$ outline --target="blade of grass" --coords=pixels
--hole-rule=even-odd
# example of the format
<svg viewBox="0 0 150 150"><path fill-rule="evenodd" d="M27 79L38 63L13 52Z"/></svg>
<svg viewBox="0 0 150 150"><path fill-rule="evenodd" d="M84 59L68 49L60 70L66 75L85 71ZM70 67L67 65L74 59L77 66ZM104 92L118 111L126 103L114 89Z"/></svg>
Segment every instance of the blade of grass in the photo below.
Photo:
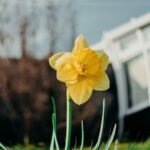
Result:
<svg viewBox="0 0 150 150"><path fill-rule="evenodd" d="M53 130L55 142L56 148L56 150L60 150L59 146L56 135L56 115L57 114L53 113L52 118Z"/></svg>
<svg viewBox="0 0 150 150"><path fill-rule="evenodd" d="M94 148L92 149L95 150L99 150L101 142L102 136L104 126L104 122L105 108L105 99L103 99L103 104L102 111L102 115L100 129L98 139L96 144Z"/></svg>
<svg viewBox="0 0 150 150"><path fill-rule="evenodd" d="M114 138L116 131L116 124L115 124L111 135L109 139L104 148L104 150L108 150Z"/></svg>
<svg viewBox="0 0 150 150"><path fill-rule="evenodd" d="M54 143L57 144L57 146L59 148L58 142L57 142L56 124L58 124L56 123L56 118L57 116L56 116L56 104L55 103L54 97L51 98L52 99L52 106L53 106L53 114L55 114L55 118L53 118L53 115L52 115L52 124L53 124L53 121L54 121L54 125L53 125L52 138L51 137L50 150L53 150L54 149ZM54 119L54 120L53 120Z"/></svg>
<svg viewBox="0 0 150 150"><path fill-rule="evenodd" d="M93 143L93 139L90 146L90 150L92 150Z"/></svg>
<svg viewBox="0 0 150 150"><path fill-rule="evenodd" d="M50 98L52 99L53 111L53 113L57 114L56 113L56 106L55 102L54 97Z"/></svg>
<svg viewBox="0 0 150 150"><path fill-rule="evenodd" d="M118 145L118 140L116 140L115 143L114 150L119 150Z"/></svg>
<svg viewBox="0 0 150 150"><path fill-rule="evenodd" d="M55 139L54 136L54 129L52 132L52 136L50 146L50 150L53 150L54 146ZM56 106L55 101L53 96L52 99L51 97L52 102L53 114L54 112L56 116ZM55 122L55 124L56 124L56 123ZM56 131L55 130L55 132L56 132Z"/></svg>
<svg viewBox="0 0 150 150"><path fill-rule="evenodd" d="M84 128L83 119L81 122L81 143L80 150L83 150L84 142Z"/></svg>
<svg viewBox="0 0 150 150"><path fill-rule="evenodd" d="M134 146L130 143L128 146L127 150L131 150L133 147Z"/></svg>
<svg viewBox="0 0 150 150"><path fill-rule="evenodd" d="M74 150L76 150L77 144L77 138L75 139Z"/></svg>
<svg viewBox="0 0 150 150"><path fill-rule="evenodd" d="M8 150L1 142L0 144L0 148L2 148L4 150Z"/></svg>
<svg viewBox="0 0 150 150"><path fill-rule="evenodd" d="M54 146L54 140L55 140L54 136L54 132L53 130L52 135L50 146L50 150L53 150Z"/></svg>

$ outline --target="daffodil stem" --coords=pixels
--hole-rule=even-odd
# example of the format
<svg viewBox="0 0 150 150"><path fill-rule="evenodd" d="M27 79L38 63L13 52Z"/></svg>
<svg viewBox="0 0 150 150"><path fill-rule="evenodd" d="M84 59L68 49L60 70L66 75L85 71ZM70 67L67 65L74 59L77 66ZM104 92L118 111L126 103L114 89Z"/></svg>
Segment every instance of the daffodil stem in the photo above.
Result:
<svg viewBox="0 0 150 150"><path fill-rule="evenodd" d="M67 119L67 120L66 124L67 122L66 127L66 137L65 150L70 150L70 144L71 138L71 134L72 120L72 101L69 97L68 95L67 97L67 117L66 115Z"/></svg>

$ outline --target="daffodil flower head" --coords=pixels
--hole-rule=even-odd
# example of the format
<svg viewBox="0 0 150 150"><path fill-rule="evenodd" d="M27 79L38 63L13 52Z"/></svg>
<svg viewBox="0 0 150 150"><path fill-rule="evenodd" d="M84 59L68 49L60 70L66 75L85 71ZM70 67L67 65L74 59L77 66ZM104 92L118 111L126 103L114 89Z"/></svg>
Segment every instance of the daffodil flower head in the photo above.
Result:
<svg viewBox="0 0 150 150"><path fill-rule="evenodd" d="M63 82L66 84L68 93L72 99L76 104L80 105L88 101L92 94L93 90L103 91L108 89L110 84L108 77L105 71L106 71L107 67L108 67L109 59L106 53L102 51L95 51L90 48L89 47L87 42L83 35L79 35L75 41L74 46L72 52L63 52L57 53L48 59L51 67L56 70L58 80Z"/></svg>

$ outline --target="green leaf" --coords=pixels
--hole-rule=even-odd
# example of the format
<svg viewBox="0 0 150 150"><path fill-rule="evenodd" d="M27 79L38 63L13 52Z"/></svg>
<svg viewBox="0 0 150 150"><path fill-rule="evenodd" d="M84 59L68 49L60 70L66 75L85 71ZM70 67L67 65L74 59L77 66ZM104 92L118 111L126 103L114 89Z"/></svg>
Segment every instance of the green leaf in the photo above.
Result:
<svg viewBox="0 0 150 150"><path fill-rule="evenodd" d="M52 131L52 136L50 146L50 150L53 150L54 146L55 139L54 135L54 131ZM53 105L52 109L53 107L53 114L54 112L56 116L56 106L55 102L54 97L51 98L52 102L52 107Z"/></svg>
<svg viewBox="0 0 150 150"><path fill-rule="evenodd" d="M104 121L105 107L105 99L103 99L103 103L102 114L101 122L99 134L97 142L93 150L99 150L101 142L102 136L104 125Z"/></svg>
<svg viewBox="0 0 150 150"><path fill-rule="evenodd" d="M130 143L128 146L127 150L132 150L133 146L134 145Z"/></svg>
<svg viewBox="0 0 150 150"><path fill-rule="evenodd" d="M57 114L56 113L56 106L54 97L50 98L52 99L53 109L53 113Z"/></svg>
<svg viewBox="0 0 150 150"><path fill-rule="evenodd" d="M0 144L0 148L2 148L2 150L8 150L1 142Z"/></svg>
<svg viewBox="0 0 150 150"><path fill-rule="evenodd" d="M52 132L52 136L50 146L50 150L53 150L54 148L54 140L55 140L54 136L54 132Z"/></svg>
<svg viewBox="0 0 150 150"><path fill-rule="evenodd" d="M57 139L56 134L56 115L57 114L53 113L52 118L53 130L55 142L56 148L58 150L60 150Z"/></svg>
<svg viewBox="0 0 150 150"><path fill-rule="evenodd" d="M93 139L90 146L90 150L92 149L93 143Z"/></svg>
<svg viewBox="0 0 150 150"><path fill-rule="evenodd" d="M74 150L76 150L77 144L77 138L75 139Z"/></svg>
<svg viewBox="0 0 150 150"><path fill-rule="evenodd" d="M106 144L104 148L104 150L108 150L114 138L116 131L116 125L115 123L113 130L112 134L111 134L110 138Z"/></svg>
<svg viewBox="0 0 150 150"><path fill-rule="evenodd" d="M84 142L84 128L83 119L81 122L81 132L82 134L81 139L81 143L80 150L83 150Z"/></svg>
<svg viewBox="0 0 150 150"><path fill-rule="evenodd" d="M119 150L118 145L118 140L116 140L115 143L114 150Z"/></svg>
<svg viewBox="0 0 150 150"><path fill-rule="evenodd" d="M51 141L50 146L50 150L53 150L54 148L54 142L56 145L57 149L59 149L59 147L57 139L56 128L56 123L57 125L56 120L56 106L54 98L52 96L53 113L52 118L52 120L53 128Z"/></svg>

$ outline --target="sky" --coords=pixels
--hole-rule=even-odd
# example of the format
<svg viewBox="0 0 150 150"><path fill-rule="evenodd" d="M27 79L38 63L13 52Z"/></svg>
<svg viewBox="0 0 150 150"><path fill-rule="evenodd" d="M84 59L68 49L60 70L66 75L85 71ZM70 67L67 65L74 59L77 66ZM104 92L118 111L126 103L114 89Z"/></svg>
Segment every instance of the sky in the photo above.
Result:
<svg viewBox="0 0 150 150"><path fill-rule="evenodd" d="M144 15L146 13L150 12L150 0L75 0L77 1L71 0L23 0L0 0L0 31L7 37L5 41L0 46L0 56L21 57L20 39L19 35L20 31L20 22L25 18L29 18L29 22L27 36L27 48L30 52L32 54L38 58L42 58L50 52L50 44L49 40L53 37L50 32L50 28L47 28L47 23L51 22L50 26L57 31L57 43L55 49L54 47L55 52L63 50L71 50L73 43L73 39L80 34L83 34L87 39L89 44L92 45L100 41L104 32L108 32L108 31L121 25L129 21L130 19ZM52 18L47 18L47 8L49 3L50 5L52 1L56 3L57 9L54 9L54 12L57 16L58 24L54 23ZM71 9L67 4L72 2ZM73 8L75 15L71 15L72 9ZM71 16L75 18L70 20ZM31 34L35 32L37 34ZM72 27L74 28L72 31Z"/></svg>
<svg viewBox="0 0 150 150"><path fill-rule="evenodd" d="M119 26L127 22L132 18L135 18L143 15L146 13L150 12L150 0L77 0L76 6L76 10L77 28L76 35L81 34L85 35L88 40L90 44L94 44L99 41L102 37L103 33Z"/></svg>

